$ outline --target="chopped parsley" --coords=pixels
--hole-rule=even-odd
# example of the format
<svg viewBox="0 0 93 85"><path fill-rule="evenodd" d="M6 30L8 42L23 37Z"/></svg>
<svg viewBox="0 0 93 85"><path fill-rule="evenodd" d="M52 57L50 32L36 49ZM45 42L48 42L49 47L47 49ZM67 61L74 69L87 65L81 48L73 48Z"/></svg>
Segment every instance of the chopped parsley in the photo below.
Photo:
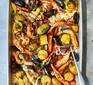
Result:
<svg viewBox="0 0 93 85"><path fill-rule="evenodd" d="M44 33L48 30L45 28L41 31Z"/></svg>
<svg viewBox="0 0 93 85"><path fill-rule="evenodd" d="M56 14L52 15L56 18Z"/></svg>
<svg viewBox="0 0 93 85"><path fill-rule="evenodd" d="M70 1L68 1L67 4L67 6L70 5Z"/></svg>
<svg viewBox="0 0 93 85"><path fill-rule="evenodd" d="M15 13L13 9L12 11L12 15L16 14Z"/></svg>
<svg viewBox="0 0 93 85"><path fill-rule="evenodd" d="M36 42L40 41L39 40L38 36L36 36Z"/></svg>
<svg viewBox="0 0 93 85"><path fill-rule="evenodd" d="M64 8L65 11L68 9Z"/></svg>
<svg viewBox="0 0 93 85"><path fill-rule="evenodd" d="M27 67L28 72L29 71L32 71L34 69Z"/></svg>
<svg viewBox="0 0 93 85"><path fill-rule="evenodd" d="M21 27L18 23L14 24L16 25L16 28L20 29Z"/></svg>
<svg viewBox="0 0 93 85"><path fill-rule="evenodd" d="M42 12L40 10L40 15L42 15Z"/></svg>
<svg viewBox="0 0 93 85"><path fill-rule="evenodd" d="M64 20L66 19L62 18L63 21L66 21Z"/></svg>
<svg viewBox="0 0 93 85"><path fill-rule="evenodd" d="M44 67L48 65L47 63L43 64L42 63L42 67Z"/></svg>
<svg viewBox="0 0 93 85"><path fill-rule="evenodd" d="M37 80L37 78L35 77L32 78L35 80Z"/></svg>
<svg viewBox="0 0 93 85"><path fill-rule="evenodd" d="M62 29L62 34L64 34L64 31Z"/></svg>
<svg viewBox="0 0 93 85"><path fill-rule="evenodd" d="M30 16L30 13L28 13L28 16Z"/></svg>
<svg viewBox="0 0 93 85"><path fill-rule="evenodd" d="M29 9L32 10L33 8L32 4L31 6L30 4Z"/></svg>
<svg viewBox="0 0 93 85"><path fill-rule="evenodd" d="M60 6L59 10L62 11L62 8Z"/></svg>
<svg viewBox="0 0 93 85"><path fill-rule="evenodd" d="M53 53L56 54L56 51Z"/></svg>
<svg viewBox="0 0 93 85"><path fill-rule="evenodd" d="M52 60L51 58L50 63L53 63L53 59Z"/></svg>
<svg viewBox="0 0 93 85"><path fill-rule="evenodd" d="M51 25L54 23L50 22L48 23Z"/></svg>

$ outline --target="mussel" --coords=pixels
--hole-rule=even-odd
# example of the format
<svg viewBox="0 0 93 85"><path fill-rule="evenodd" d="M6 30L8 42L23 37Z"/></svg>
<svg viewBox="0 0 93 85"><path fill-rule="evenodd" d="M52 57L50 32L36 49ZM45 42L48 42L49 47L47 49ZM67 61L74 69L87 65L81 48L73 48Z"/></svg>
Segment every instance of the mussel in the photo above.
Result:
<svg viewBox="0 0 93 85"><path fill-rule="evenodd" d="M66 8L65 7L65 5L64 0L55 0L62 9Z"/></svg>
<svg viewBox="0 0 93 85"><path fill-rule="evenodd" d="M29 8L31 11L35 11L38 6L39 6L40 2L39 0L31 0L29 4Z"/></svg>
<svg viewBox="0 0 93 85"><path fill-rule="evenodd" d="M45 18L46 17L49 17L55 14L56 14L56 10L52 9L44 13Z"/></svg>
<svg viewBox="0 0 93 85"><path fill-rule="evenodd" d="M44 70L47 75L51 75L52 70L49 65L48 65L44 67Z"/></svg>
<svg viewBox="0 0 93 85"><path fill-rule="evenodd" d="M15 46L14 45L10 48L14 51L19 51L19 49Z"/></svg>
<svg viewBox="0 0 93 85"><path fill-rule="evenodd" d="M40 66L42 65L42 62L41 62L34 57L36 56L32 56L30 59L35 65Z"/></svg>
<svg viewBox="0 0 93 85"><path fill-rule="evenodd" d="M79 57L78 53L74 52L73 51L76 61L78 62L79 61ZM72 57L72 54L71 55Z"/></svg>
<svg viewBox="0 0 93 85"><path fill-rule="evenodd" d="M73 20L74 18L74 23L77 24L79 23L79 13L76 12L74 15Z"/></svg>
<svg viewBox="0 0 93 85"><path fill-rule="evenodd" d="M62 45L62 43L59 37L58 36L54 36L53 39L54 42L58 45Z"/></svg>
<svg viewBox="0 0 93 85"><path fill-rule="evenodd" d="M14 0L13 2L17 5L23 7L25 6L25 2L22 0Z"/></svg>

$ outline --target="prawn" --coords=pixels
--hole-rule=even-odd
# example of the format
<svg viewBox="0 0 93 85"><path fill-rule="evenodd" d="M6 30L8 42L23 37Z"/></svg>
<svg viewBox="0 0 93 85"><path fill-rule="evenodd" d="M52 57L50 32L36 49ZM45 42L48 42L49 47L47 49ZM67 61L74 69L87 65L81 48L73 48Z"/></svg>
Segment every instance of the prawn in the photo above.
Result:
<svg viewBox="0 0 93 85"><path fill-rule="evenodd" d="M30 21L28 21L27 26L27 36L32 39L35 39L35 35L34 37L33 34L31 32L31 25Z"/></svg>
<svg viewBox="0 0 93 85"><path fill-rule="evenodd" d="M17 38L19 42L20 41L21 44L25 46L29 44L30 42L30 38L23 33L22 32L20 36L19 34Z"/></svg>
<svg viewBox="0 0 93 85"><path fill-rule="evenodd" d="M31 52L27 49L22 46L18 40L14 37L13 39L13 43L20 51L29 55L32 55L34 53L32 52Z"/></svg>
<svg viewBox="0 0 93 85"><path fill-rule="evenodd" d="M58 69L58 72L62 74L64 70L72 61L73 60L70 60L67 62Z"/></svg>
<svg viewBox="0 0 93 85"><path fill-rule="evenodd" d="M57 68L58 68L62 65L68 61L70 55L70 51L67 51L69 52L65 55L64 55L62 59L58 61L57 62L55 66Z"/></svg>
<svg viewBox="0 0 93 85"><path fill-rule="evenodd" d="M44 4L48 4L53 6L53 8L58 10L59 12L61 8L56 2L55 2L52 0L42 0L40 1Z"/></svg>
<svg viewBox="0 0 93 85"><path fill-rule="evenodd" d="M58 28L55 28L54 35L55 37L58 31Z"/></svg>
<svg viewBox="0 0 93 85"><path fill-rule="evenodd" d="M30 15L32 18L36 18L37 15L38 17L40 10L39 6L36 10L37 11L30 12L32 11L29 12L29 10L27 8L16 6L18 13L22 14L27 15L27 12L30 13Z"/></svg>
<svg viewBox="0 0 93 85"><path fill-rule="evenodd" d="M15 58L16 62L19 64L30 65L30 66L35 64L32 63L34 62L28 61L24 59L23 60L19 58L19 52L17 51L18 52L13 52L12 54Z"/></svg>
<svg viewBox="0 0 93 85"><path fill-rule="evenodd" d="M63 12L60 12L55 15L56 16L52 16L47 20L49 20L51 27L55 22L59 21L64 20L66 21L72 18L76 11L71 12L73 13L65 12L67 13Z"/></svg>
<svg viewBox="0 0 93 85"><path fill-rule="evenodd" d="M59 81L60 81L65 85L70 85L69 82L64 79L61 75L55 68L52 63L51 66L51 67L54 73L54 74Z"/></svg>
<svg viewBox="0 0 93 85"><path fill-rule="evenodd" d="M23 65L23 69L25 72L30 82L34 85L38 85L38 80L39 80L41 76L38 75L38 73L34 72L33 69L30 69L28 72L27 66Z"/></svg>
<svg viewBox="0 0 93 85"><path fill-rule="evenodd" d="M18 52L13 52L12 54L14 57L17 63L20 64L21 62L21 61L18 57Z"/></svg>
<svg viewBox="0 0 93 85"><path fill-rule="evenodd" d="M51 52L52 50L52 45L53 47L52 41L52 37L54 36L50 35L47 37L49 38L48 45L49 50L47 51Z"/></svg>
<svg viewBox="0 0 93 85"><path fill-rule="evenodd" d="M59 21L57 22L51 27L47 33L51 33L54 28L60 26L68 25L72 25L73 23L73 21L66 21L68 22L63 21Z"/></svg>
<svg viewBox="0 0 93 85"><path fill-rule="evenodd" d="M66 30L59 31L56 35L58 36L63 33L65 33L70 34L72 43L74 47L74 49L78 49L79 48L79 44L76 37L75 33L70 29L64 29Z"/></svg>
<svg viewBox="0 0 93 85"><path fill-rule="evenodd" d="M36 15L31 12L29 12L29 10L25 8L24 7L24 11L23 8L22 8L18 6L17 5L17 9L18 13L28 17L33 18L35 19L36 17Z"/></svg>

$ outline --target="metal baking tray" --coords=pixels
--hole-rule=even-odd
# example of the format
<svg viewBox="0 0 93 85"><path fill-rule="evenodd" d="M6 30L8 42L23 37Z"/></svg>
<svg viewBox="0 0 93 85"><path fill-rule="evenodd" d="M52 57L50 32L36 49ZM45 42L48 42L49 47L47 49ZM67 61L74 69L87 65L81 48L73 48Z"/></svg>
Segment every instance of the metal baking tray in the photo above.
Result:
<svg viewBox="0 0 93 85"><path fill-rule="evenodd" d="M11 52L12 38L12 26L11 28L12 24L12 21L11 23L12 19L11 16L12 12L10 2L10 0L8 0L9 4L8 2L8 17L9 15L8 20L8 63L9 61L8 66L8 73L7 71L8 75L7 81L9 83L6 85L11 85L11 81L12 83L11 78L11 73L10 69L11 71L10 66L11 61L10 60ZM79 50L77 51L79 55L79 59L78 63L81 73L82 71L82 63L83 59L82 61L83 57L83 28L82 15L82 0L79 0L79 12L80 16L79 23L79 34L78 38L79 44Z"/></svg>

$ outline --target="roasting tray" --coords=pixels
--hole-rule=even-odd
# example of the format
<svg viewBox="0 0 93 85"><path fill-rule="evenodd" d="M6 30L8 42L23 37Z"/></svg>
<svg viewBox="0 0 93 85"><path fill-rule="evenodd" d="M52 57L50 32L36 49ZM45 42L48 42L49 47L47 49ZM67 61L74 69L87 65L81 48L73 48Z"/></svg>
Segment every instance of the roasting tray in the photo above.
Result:
<svg viewBox="0 0 93 85"><path fill-rule="evenodd" d="M12 38L12 21L11 23L12 19L11 16L12 12L10 2L10 0L9 0L9 4L7 5L9 5L8 12L9 17L8 18L8 58L9 56L8 61L9 61L8 66L9 66L8 69L8 80L7 78L8 85L11 85L11 73L10 69L11 71L10 66L11 61L10 60L11 52ZM83 28L82 15L82 0L79 0L79 11L80 15L79 24L79 34L78 38L79 44L79 50L77 51L79 55L79 59L78 63L81 73L82 71L82 63L83 59L82 61L83 57Z"/></svg>

